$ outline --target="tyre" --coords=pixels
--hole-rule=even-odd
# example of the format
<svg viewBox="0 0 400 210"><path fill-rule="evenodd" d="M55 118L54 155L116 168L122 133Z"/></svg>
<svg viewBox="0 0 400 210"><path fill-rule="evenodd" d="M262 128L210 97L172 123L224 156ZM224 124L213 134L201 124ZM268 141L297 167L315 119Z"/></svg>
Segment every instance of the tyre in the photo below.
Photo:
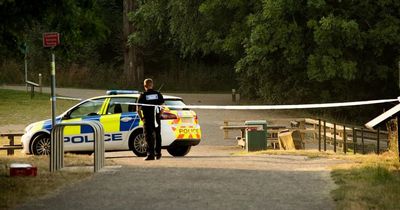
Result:
<svg viewBox="0 0 400 210"><path fill-rule="evenodd" d="M189 152L191 148L191 146L175 146L171 147L167 147L169 148L167 150L170 155L179 157L180 156L184 156L189 153Z"/></svg>
<svg viewBox="0 0 400 210"><path fill-rule="evenodd" d="M34 155L49 155L51 150L51 143L50 136L46 134L41 134L43 135L39 135L36 137L34 139L31 146L31 150Z"/></svg>
<svg viewBox="0 0 400 210"><path fill-rule="evenodd" d="M130 148L135 155L139 157L143 157L147 156L147 143L144 136L143 132L136 132L132 134L130 138Z"/></svg>

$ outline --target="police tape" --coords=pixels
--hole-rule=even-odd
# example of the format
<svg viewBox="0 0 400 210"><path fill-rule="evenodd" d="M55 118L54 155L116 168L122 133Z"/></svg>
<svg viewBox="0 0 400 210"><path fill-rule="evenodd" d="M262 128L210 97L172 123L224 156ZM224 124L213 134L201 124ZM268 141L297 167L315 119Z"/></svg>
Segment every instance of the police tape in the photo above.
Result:
<svg viewBox="0 0 400 210"><path fill-rule="evenodd" d="M119 104L124 104L142 106L153 106L151 107L157 106L161 107L165 106L169 108L178 109L197 109L220 110L278 110L301 109L306 109L329 108L349 107L354 106L361 106L379 104L395 102L400 102L400 97L394 99L390 99L368 100L364 101L342 102L330 103L308 104L303 104L281 105L159 105L136 103L128 103L130 102L121 103ZM78 98L60 97L56 97L60 99L83 101ZM89 99L85 101L92 101Z"/></svg>

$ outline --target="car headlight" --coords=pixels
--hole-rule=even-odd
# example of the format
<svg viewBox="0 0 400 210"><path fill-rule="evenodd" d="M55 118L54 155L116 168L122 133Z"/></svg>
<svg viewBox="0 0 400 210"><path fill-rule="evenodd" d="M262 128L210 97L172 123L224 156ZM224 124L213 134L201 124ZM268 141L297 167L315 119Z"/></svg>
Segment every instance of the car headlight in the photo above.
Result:
<svg viewBox="0 0 400 210"><path fill-rule="evenodd" d="M34 122L33 124L31 124L26 127L25 126L24 133L25 133L29 132L32 128L34 126Z"/></svg>

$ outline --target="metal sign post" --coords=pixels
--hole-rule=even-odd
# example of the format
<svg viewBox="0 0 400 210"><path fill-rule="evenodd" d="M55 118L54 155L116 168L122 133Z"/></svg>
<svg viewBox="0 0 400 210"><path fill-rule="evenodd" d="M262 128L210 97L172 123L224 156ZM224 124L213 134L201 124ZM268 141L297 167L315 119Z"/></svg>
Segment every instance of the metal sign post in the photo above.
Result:
<svg viewBox="0 0 400 210"><path fill-rule="evenodd" d="M56 99L55 94L56 96L55 89L56 85L55 72L56 71L55 66L55 60L54 47L58 46L60 43L60 37L59 33L55 32L49 32L43 34L43 46L47 48L51 48L52 50L51 72L51 106L52 112L51 110L52 116L52 128L54 128L55 124L55 113L56 103Z"/></svg>
<svg viewBox="0 0 400 210"><path fill-rule="evenodd" d="M55 71L55 56L54 51L52 51L52 55L51 70L51 107L52 123L52 127L53 129L56 123L55 122L56 97L55 90L56 86Z"/></svg>

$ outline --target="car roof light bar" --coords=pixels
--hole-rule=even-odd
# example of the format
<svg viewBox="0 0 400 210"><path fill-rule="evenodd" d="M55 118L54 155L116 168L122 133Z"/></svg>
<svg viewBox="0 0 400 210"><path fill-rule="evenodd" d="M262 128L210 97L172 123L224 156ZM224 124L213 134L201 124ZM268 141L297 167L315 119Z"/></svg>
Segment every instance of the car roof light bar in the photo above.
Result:
<svg viewBox="0 0 400 210"><path fill-rule="evenodd" d="M105 93L108 95L112 95L127 94L136 94L140 93L139 91L135 90L109 90Z"/></svg>

